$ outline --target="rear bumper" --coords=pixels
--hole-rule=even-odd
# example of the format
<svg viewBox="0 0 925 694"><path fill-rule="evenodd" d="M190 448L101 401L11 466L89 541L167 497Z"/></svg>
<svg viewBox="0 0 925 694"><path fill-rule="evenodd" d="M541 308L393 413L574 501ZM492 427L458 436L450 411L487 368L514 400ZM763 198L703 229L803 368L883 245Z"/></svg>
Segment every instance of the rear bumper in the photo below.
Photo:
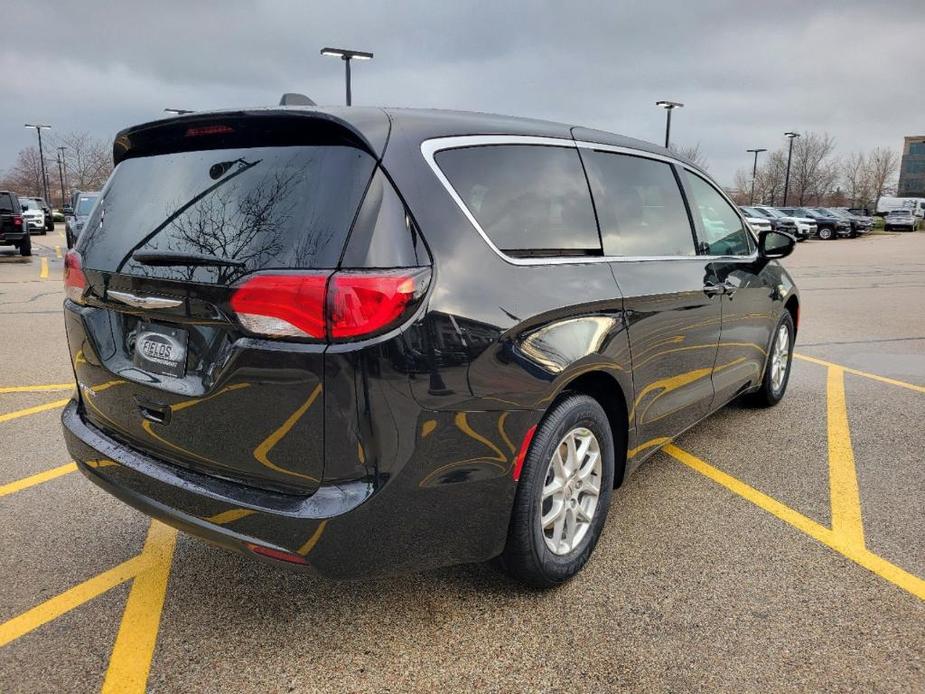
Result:
<svg viewBox="0 0 925 694"><path fill-rule="evenodd" d="M462 484L426 486L410 471L379 482L359 481L320 486L311 496L298 496L263 490L173 466L116 441L84 420L77 402L72 400L64 409L62 421L67 447L82 473L94 483L131 506L160 521L225 548L255 556L248 544L304 557L305 565L285 563L292 568L305 568L332 578L354 578L490 559L503 549L516 484L507 474Z"/></svg>
<svg viewBox="0 0 925 694"><path fill-rule="evenodd" d="M0 234L0 244L17 244L27 237L28 231L24 229L22 232L8 232Z"/></svg>

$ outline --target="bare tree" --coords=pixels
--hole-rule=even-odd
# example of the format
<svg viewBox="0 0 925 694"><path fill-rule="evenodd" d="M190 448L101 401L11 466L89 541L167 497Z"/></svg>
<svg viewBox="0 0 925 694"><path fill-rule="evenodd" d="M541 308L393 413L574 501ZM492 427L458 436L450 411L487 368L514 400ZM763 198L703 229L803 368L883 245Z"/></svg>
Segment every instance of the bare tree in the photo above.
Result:
<svg viewBox="0 0 925 694"><path fill-rule="evenodd" d="M55 148L64 146L64 162L68 186L72 189L88 191L97 190L103 186L112 171L112 150L109 144L84 132L69 132L56 137L52 143Z"/></svg>
<svg viewBox="0 0 925 694"><path fill-rule="evenodd" d="M39 197L43 195L43 190L40 159L38 149L33 145L20 151L14 164L4 175L0 181L0 188L14 191L20 195L32 197Z"/></svg>
<svg viewBox="0 0 925 694"><path fill-rule="evenodd" d="M854 152L841 162L841 181L851 205L855 207L862 207L867 205L871 196L868 173L869 169L868 157L862 152Z"/></svg>
<svg viewBox="0 0 925 694"><path fill-rule="evenodd" d="M877 147L867 156L866 177L869 199L874 205L880 196L895 192L895 180L900 158L895 150Z"/></svg>
<svg viewBox="0 0 925 694"><path fill-rule="evenodd" d="M58 182L57 147L64 146L64 168L67 185L71 190L97 191L104 185L112 170L112 153L109 144L84 132L69 132L52 139L46 147L46 168L49 182L49 195L56 200L60 195ZM15 164L0 178L0 187L14 191L22 195L39 197L43 195L40 158L37 148L30 146L19 151ZM47 156L50 151L54 156Z"/></svg>
<svg viewBox="0 0 925 694"><path fill-rule="evenodd" d="M770 153L760 165L755 176L754 187L754 204L764 204L773 205L781 203L784 185L786 165L786 150L779 150ZM750 168L737 170L734 179L734 186L750 198L752 182L752 172Z"/></svg>
<svg viewBox="0 0 925 694"><path fill-rule="evenodd" d="M833 191L838 178L838 168L833 158L835 139L826 133L807 132L794 142L789 191L792 199L800 206L818 204Z"/></svg>
<svg viewBox="0 0 925 694"><path fill-rule="evenodd" d="M743 205L751 204L750 193L752 184L750 171L745 169L737 169L734 175L732 189L726 189L726 191L736 204Z"/></svg>
<svg viewBox="0 0 925 694"><path fill-rule="evenodd" d="M705 157L701 149L699 142L692 146L680 146L675 143L670 143L669 150L680 157L685 159L704 170L708 170L708 165Z"/></svg>

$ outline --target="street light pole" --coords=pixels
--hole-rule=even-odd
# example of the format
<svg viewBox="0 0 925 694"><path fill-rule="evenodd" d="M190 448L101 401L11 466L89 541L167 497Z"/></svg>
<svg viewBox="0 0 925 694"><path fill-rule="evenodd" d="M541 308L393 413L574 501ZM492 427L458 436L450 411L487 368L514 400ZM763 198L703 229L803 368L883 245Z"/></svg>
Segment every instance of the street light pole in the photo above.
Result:
<svg viewBox="0 0 925 694"><path fill-rule="evenodd" d="M29 128L33 128L37 131L40 159L41 170L44 198L47 203L49 197L48 194L48 185L43 150L41 131L43 129L50 129L51 125L37 124L25 124L25 127Z"/></svg>
<svg viewBox="0 0 925 694"><path fill-rule="evenodd" d="M789 138L789 144L788 155L785 179L785 185L783 197L783 206L786 208L789 189L790 172L791 166L793 143L794 139L800 137L800 134L793 132L786 132L785 136Z"/></svg>
<svg viewBox="0 0 925 694"><path fill-rule="evenodd" d="M374 57L374 53L369 52L326 47L320 50L321 55L334 57L338 57L344 62L345 66L346 96L346 105L351 107L352 103L351 74L351 60L370 60Z"/></svg>
<svg viewBox="0 0 925 694"><path fill-rule="evenodd" d="M746 151L750 153L754 153L753 176L752 175L750 198L750 204L753 205L754 201L755 181L757 173L757 164L758 154L762 152L766 152L767 148L758 148L754 149L747 149Z"/></svg>
<svg viewBox="0 0 925 694"><path fill-rule="evenodd" d="M664 108L666 112L665 149L669 148L670 140L671 118L672 110L685 106L682 102L664 101L657 101L656 106Z"/></svg>
<svg viewBox="0 0 925 694"><path fill-rule="evenodd" d="M63 146L59 146L57 149L57 159L61 192L61 207L63 208L66 203L65 197L66 195L64 177L64 150L67 149Z"/></svg>

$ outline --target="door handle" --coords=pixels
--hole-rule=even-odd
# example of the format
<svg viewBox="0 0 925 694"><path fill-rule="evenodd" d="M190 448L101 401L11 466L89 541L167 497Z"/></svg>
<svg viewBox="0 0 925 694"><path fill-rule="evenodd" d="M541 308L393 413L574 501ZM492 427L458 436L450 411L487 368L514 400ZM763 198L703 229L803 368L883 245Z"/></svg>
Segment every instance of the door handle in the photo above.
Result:
<svg viewBox="0 0 925 694"><path fill-rule="evenodd" d="M724 289L724 293L731 298L735 293L739 287L727 281L722 285Z"/></svg>
<svg viewBox="0 0 925 694"><path fill-rule="evenodd" d="M722 295L726 293L726 289L725 285L717 284L705 284L703 287L703 292L708 296L717 296Z"/></svg>

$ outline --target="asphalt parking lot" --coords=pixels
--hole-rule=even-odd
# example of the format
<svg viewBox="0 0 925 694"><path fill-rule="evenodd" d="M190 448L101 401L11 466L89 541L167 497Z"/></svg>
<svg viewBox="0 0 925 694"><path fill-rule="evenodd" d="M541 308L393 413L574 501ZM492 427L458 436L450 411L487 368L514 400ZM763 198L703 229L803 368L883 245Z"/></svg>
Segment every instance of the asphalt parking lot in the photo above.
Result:
<svg viewBox="0 0 925 694"><path fill-rule="evenodd" d="M925 311L925 233L877 234L861 239L802 243L786 262L801 287L803 303L794 369L785 401L769 412L730 406L654 455L614 497L605 533L587 570L558 590L542 593L521 589L486 565L466 566L372 581L332 583L247 560L153 523L76 475L62 441L58 418L72 382L61 318L63 228L35 238L32 259L0 249L0 542L0 692L158 691L550 690L925 691Z"/></svg>

